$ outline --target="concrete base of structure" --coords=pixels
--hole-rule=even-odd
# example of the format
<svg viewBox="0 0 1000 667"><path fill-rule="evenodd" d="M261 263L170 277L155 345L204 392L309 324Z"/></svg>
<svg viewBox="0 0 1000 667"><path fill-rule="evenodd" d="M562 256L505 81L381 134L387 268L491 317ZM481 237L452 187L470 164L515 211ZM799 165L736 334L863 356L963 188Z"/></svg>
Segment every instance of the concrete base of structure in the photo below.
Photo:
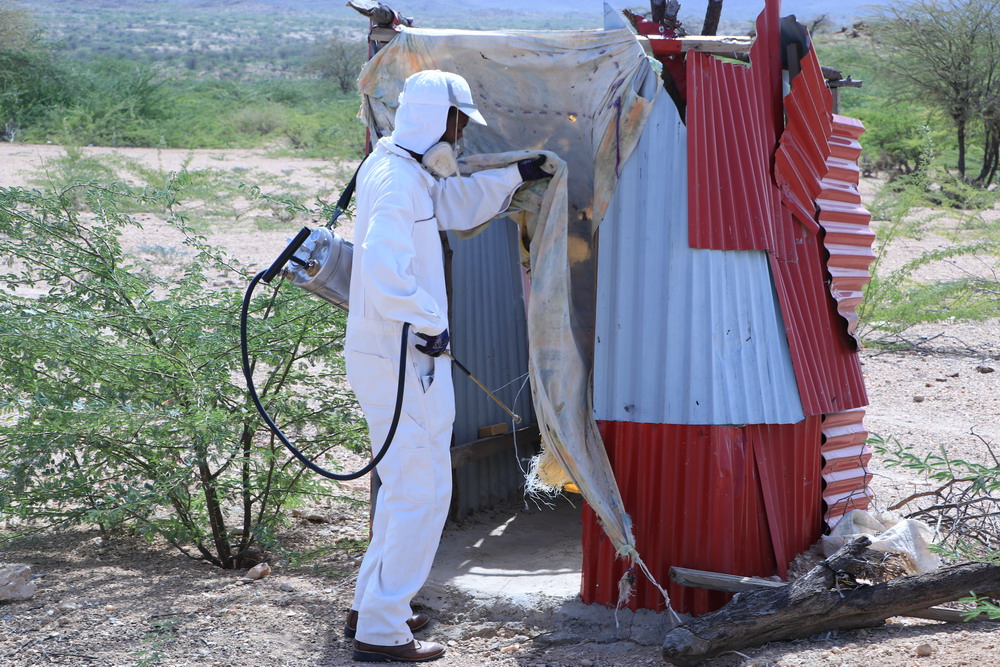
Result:
<svg viewBox="0 0 1000 667"><path fill-rule="evenodd" d="M449 620L433 632L435 641L460 640L474 625L510 622L520 626L537 628L549 642L611 641L626 640L645 645L659 645L669 628L667 614L646 610L616 610L600 605L584 605L580 599L582 554L581 539L581 501L579 496L572 496L575 507L564 499L555 500L552 508L536 507L534 503L476 514L461 523L448 523L429 580L413 602Z"/></svg>

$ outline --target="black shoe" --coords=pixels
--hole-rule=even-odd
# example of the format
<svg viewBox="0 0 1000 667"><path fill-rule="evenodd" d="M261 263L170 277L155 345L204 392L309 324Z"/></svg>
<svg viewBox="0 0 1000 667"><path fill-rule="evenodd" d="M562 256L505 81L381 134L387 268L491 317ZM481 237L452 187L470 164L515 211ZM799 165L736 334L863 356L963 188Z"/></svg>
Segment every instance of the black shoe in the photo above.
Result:
<svg viewBox="0 0 1000 667"><path fill-rule="evenodd" d="M353 660L360 662L426 662L435 660L442 657L446 650L445 646L432 642L422 642L414 640L405 645L393 646L382 646L366 644L355 640L354 645Z"/></svg>
<svg viewBox="0 0 1000 667"><path fill-rule="evenodd" d="M428 624L430 619L426 614L420 613L414 613L406 622L411 632L416 632L422 629ZM358 611L352 609L348 615L343 630L345 638L355 638L358 619Z"/></svg>

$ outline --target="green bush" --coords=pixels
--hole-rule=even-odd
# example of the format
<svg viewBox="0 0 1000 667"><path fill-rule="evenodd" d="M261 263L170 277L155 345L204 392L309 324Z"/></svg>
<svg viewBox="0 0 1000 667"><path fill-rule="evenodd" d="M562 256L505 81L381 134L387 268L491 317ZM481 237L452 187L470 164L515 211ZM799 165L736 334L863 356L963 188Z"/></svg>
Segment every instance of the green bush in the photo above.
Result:
<svg viewBox="0 0 1000 667"><path fill-rule="evenodd" d="M322 493L326 485L302 470L263 427L249 403L239 370L238 319L241 287L224 285L247 279L230 258L191 233L182 217L172 214L172 204L180 195L176 181L170 190L133 192L117 185L77 187L93 214L83 221L64 192L52 194L0 187L0 360L0 515L21 517L39 528L81 523L153 537L158 535L186 554L229 568L251 565L271 546L283 507L305 493ZM341 348L345 319L338 310L296 289L270 299L263 293L253 302L250 343L261 399L290 436L312 440L307 449L327 467L337 466L322 454L340 444L357 449L364 444L363 425L344 380ZM177 247L148 246L136 255L125 250L122 239L141 230L123 209L157 206L170 213L169 225L184 238Z"/></svg>
<svg viewBox="0 0 1000 667"><path fill-rule="evenodd" d="M46 117L53 109L61 108L70 103L72 86L66 73L59 62L46 50L42 48L7 50L0 43L0 140L13 141L23 132Z"/></svg>
<svg viewBox="0 0 1000 667"><path fill-rule="evenodd" d="M233 116L233 122L237 130L244 134L252 136L266 136L285 126L287 122L288 111L285 107L276 103L270 102L241 109Z"/></svg>

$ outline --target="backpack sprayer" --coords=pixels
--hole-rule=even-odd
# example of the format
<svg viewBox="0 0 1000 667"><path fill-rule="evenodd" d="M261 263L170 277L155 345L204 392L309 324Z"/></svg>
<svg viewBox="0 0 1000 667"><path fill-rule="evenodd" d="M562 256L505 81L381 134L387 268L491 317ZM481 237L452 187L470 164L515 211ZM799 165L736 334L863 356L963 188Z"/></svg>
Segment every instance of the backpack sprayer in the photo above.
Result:
<svg viewBox="0 0 1000 667"><path fill-rule="evenodd" d="M331 231L337 220L346 210L356 186L357 170L337 202L331 220L323 227L314 229L302 228L269 268L256 274L248 286L244 296L240 318L242 366L249 394L262 419L290 452L307 467L322 476L339 481L356 479L370 472L384 457L394 436L400 416L403 402L409 323L404 323L402 329L398 380L394 414L384 443L369 463L355 473L339 474L328 471L316 464L292 444L266 411L256 391L249 354L247 327L249 307L255 289L260 281L270 284L273 279L279 276L333 304L346 312L349 308L349 293L353 254L353 244ZM522 419L503 403L446 350L445 354L465 374L518 423ZM304 251L306 260L297 255L300 250Z"/></svg>

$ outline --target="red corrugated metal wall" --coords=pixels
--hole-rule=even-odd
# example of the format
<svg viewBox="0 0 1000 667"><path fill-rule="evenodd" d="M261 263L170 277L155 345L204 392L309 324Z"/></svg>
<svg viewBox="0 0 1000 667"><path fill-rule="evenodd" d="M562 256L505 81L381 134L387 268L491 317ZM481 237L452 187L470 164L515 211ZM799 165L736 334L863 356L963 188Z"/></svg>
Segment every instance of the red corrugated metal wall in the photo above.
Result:
<svg viewBox="0 0 1000 667"><path fill-rule="evenodd" d="M781 250L784 254L791 253L792 231L782 226L778 211L780 198L772 176L773 158L782 121L782 102L778 2L769 2L757 21L757 38L750 51L751 67L721 61L708 54L687 52L687 102L690 244L694 248L729 250Z"/></svg>
<svg viewBox="0 0 1000 667"><path fill-rule="evenodd" d="M816 201L819 212L818 219L824 230L824 243L829 255L827 267L831 277L830 291L836 300L839 314L846 321L848 332L854 336L858 321L857 307L863 298L863 289L870 279L869 268L875 257L870 247L874 241L874 233L869 226L871 215L862 202L858 188L859 176L858 161L862 152L858 139L865 129L858 120L834 114L832 132L829 140L830 154L827 161L828 169Z"/></svg>
<svg viewBox="0 0 1000 667"><path fill-rule="evenodd" d="M604 422L599 423L628 513L633 517L637 548L656 580L667 586L670 565L747 575L786 575L789 560L818 540L823 518L834 523L847 509L868 507L868 452L862 418L867 399L853 331L861 289L868 278L872 233L856 187L861 123L830 114L830 97L814 52L810 50L782 108L778 2L770 0L760 16L749 68L690 51L687 55L687 107L689 191L689 241L692 247L725 250L767 250L806 420L794 425L684 426ZM592 513L585 509L582 598L613 606L618 600L618 582L628 565L615 557ZM699 614L720 607L729 598L724 594L669 585L674 609ZM639 573L631 608L663 609L661 594ZM782 133L782 113L789 119Z"/></svg>
<svg viewBox="0 0 1000 667"><path fill-rule="evenodd" d="M824 519L832 528L846 512L856 509L863 510L869 507L871 496L868 486L872 476L867 467L872 455L871 450L866 442L869 434L863 423L865 411L860 408L839 413L824 415L822 425L822 462Z"/></svg>
<svg viewBox="0 0 1000 667"><path fill-rule="evenodd" d="M838 314L836 303L826 286L827 275L824 257L826 252L819 239L795 222L790 211L782 206L782 215L787 225L797 230L795 252L788 260L771 254L771 265L780 304L804 413L810 415L839 412L868 405L861 366L854 344Z"/></svg>
<svg viewBox="0 0 1000 667"><path fill-rule="evenodd" d="M668 585L670 565L737 574L768 576L785 571L788 561L818 538L820 527L820 501L819 418L793 425L711 426L652 425L621 422L598 422L627 510L633 518L637 549L658 582ZM582 598L586 603L617 604L618 582L628 565L618 558L589 508L584 509ZM698 615L722 606L730 596L721 593L670 585L668 591L675 609ZM630 608L664 609L661 593L638 571L635 594L628 603Z"/></svg>
<svg viewBox="0 0 1000 667"><path fill-rule="evenodd" d="M765 507L778 575L786 579L788 564L800 553L816 541L820 535L822 512L820 499L822 491L820 447L821 437L820 429L821 418L815 415L793 425L750 425L745 428L753 447L765 502Z"/></svg>

